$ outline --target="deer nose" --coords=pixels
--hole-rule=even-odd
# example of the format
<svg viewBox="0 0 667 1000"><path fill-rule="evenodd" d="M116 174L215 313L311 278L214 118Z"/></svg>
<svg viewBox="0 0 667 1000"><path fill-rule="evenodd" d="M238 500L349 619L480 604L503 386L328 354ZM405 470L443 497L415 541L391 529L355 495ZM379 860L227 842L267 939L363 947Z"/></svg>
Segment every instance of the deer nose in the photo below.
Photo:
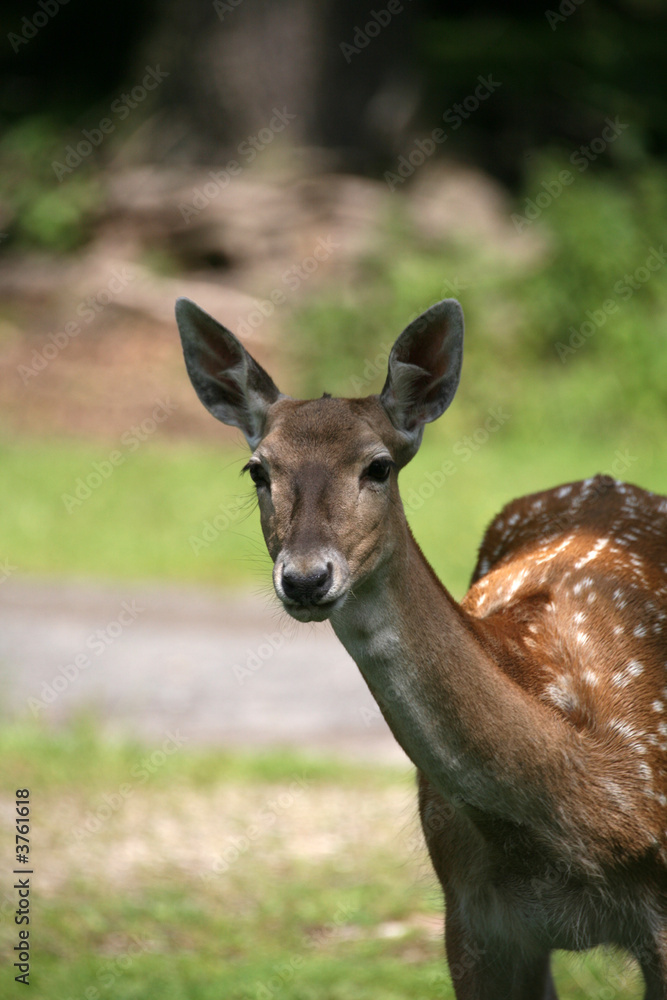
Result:
<svg viewBox="0 0 667 1000"><path fill-rule="evenodd" d="M281 584L284 595L290 601L303 605L315 605L324 599L331 588L333 580L333 564L329 561L325 566L321 566L306 574L299 573L293 569L283 569Z"/></svg>

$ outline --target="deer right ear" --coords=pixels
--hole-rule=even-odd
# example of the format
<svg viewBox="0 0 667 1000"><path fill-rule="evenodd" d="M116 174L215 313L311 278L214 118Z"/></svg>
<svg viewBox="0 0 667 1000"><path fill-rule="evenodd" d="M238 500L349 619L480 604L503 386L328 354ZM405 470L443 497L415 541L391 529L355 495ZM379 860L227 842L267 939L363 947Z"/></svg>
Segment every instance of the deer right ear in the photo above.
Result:
<svg viewBox="0 0 667 1000"><path fill-rule="evenodd" d="M380 400L393 425L407 439L408 455L406 461L413 457L420 445L425 424L438 418L448 407L453 399L460 380L464 333L463 310L456 299L446 299L429 308L406 328L396 341L389 356L388 373Z"/></svg>
<svg viewBox="0 0 667 1000"><path fill-rule="evenodd" d="M201 402L218 420L241 429L253 450L263 437L268 409L281 395L270 377L245 349L233 334L190 300L181 297L176 304L176 317L182 343L187 371Z"/></svg>

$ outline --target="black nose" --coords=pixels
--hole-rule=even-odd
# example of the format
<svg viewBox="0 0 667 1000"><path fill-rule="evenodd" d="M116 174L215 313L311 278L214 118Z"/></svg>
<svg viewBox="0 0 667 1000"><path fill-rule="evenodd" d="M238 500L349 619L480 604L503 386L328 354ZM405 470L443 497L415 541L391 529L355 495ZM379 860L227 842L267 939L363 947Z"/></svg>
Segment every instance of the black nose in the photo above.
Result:
<svg viewBox="0 0 667 1000"><path fill-rule="evenodd" d="M332 563L328 562L326 566L320 567L308 574L300 574L295 571L289 571L283 570L282 579L282 588L286 598L291 601L304 605L313 605L322 601L330 590L333 580Z"/></svg>

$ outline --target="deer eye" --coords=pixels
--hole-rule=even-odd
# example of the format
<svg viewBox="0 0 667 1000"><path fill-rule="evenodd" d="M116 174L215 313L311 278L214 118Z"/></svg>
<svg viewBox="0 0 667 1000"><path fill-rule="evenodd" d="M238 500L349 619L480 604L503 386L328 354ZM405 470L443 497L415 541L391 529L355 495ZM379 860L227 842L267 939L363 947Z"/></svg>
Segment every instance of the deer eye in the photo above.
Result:
<svg viewBox="0 0 667 1000"><path fill-rule="evenodd" d="M377 482L382 482L386 481L394 464L389 458L379 458L373 460L369 465L365 471L365 476L370 479Z"/></svg>
<svg viewBox="0 0 667 1000"><path fill-rule="evenodd" d="M269 477L261 463L257 462L249 462L242 471L248 471L249 474L254 484L258 488L263 486L270 487L270 482Z"/></svg>

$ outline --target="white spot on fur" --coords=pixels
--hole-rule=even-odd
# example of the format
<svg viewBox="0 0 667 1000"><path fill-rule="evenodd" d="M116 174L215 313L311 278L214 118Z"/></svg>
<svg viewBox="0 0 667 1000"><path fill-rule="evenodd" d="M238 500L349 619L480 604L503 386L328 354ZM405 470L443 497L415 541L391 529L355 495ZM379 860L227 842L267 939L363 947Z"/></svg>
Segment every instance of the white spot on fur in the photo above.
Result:
<svg viewBox="0 0 667 1000"><path fill-rule="evenodd" d="M514 577L511 583L509 588L509 592L508 596L512 597L520 587L523 582L528 574L528 570L524 568Z"/></svg>
<svg viewBox="0 0 667 1000"><path fill-rule="evenodd" d="M624 669L613 675L612 680L614 686L623 688L627 686L633 678L635 678L643 672L644 667L638 660L631 660Z"/></svg>
<svg viewBox="0 0 667 1000"><path fill-rule="evenodd" d="M613 594L613 600L617 607L622 609L626 606L627 602L625 598L623 590L621 588L617 588Z"/></svg>
<svg viewBox="0 0 667 1000"><path fill-rule="evenodd" d="M542 696L548 698L552 703L565 712L571 712L579 709L580 705L579 700L576 694L572 689L570 677L562 676L555 681L549 684L545 689Z"/></svg>
<svg viewBox="0 0 667 1000"><path fill-rule="evenodd" d="M640 776L644 780L648 782L652 781L653 776L652 771L648 764L644 762L640 762L637 766L637 770Z"/></svg>
<svg viewBox="0 0 667 1000"><path fill-rule="evenodd" d="M586 556L583 557L575 563L575 569L580 569L585 565L597 557L602 549L608 544L609 539L605 537L606 538L600 538Z"/></svg>

